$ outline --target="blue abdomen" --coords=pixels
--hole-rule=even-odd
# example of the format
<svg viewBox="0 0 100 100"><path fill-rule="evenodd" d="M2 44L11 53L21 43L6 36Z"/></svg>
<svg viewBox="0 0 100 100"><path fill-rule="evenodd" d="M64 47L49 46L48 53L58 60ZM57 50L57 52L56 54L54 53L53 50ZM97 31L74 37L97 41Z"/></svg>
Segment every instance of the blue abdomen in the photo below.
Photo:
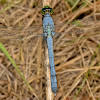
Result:
<svg viewBox="0 0 100 100"><path fill-rule="evenodd" d="M53 40L51 36L48 36L47 39L48 50L49 56L50 69L51 79L51 84L52 90L55 94L57 91L57 84L56 73L55 68L54 59L53 46Z"/></svg>

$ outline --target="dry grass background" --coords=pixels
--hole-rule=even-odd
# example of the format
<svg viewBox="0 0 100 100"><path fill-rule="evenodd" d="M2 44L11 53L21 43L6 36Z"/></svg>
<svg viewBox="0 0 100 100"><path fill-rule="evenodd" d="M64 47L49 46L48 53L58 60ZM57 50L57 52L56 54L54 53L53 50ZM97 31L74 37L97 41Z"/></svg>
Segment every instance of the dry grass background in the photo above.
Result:
<svg viewBox="0 0 100 100"><path fill-rule="evenodd" d="M56 32L59 33L54 36L54 55L55 61L58 86L57 97L56 95L55 100L74 100L76 95L76 100L99 100L100 98L100 41L100 0L76 0L77 4L73 6L70 2L66 2L65 0L52 0L51 5L53 9L53 18L56 25ZM4 43L4 45L10 54L17 64L19 68L25 77L27 81L32 87L35 91L37 96L38 96L39 100L46 100L46 80L44 62L44 53L43 42L41 37L35 37L23 40L23 42L10 39L14 37L16 38L18 34L15 33L20 33L24 36L25 34L32 33L37 34L43 32L41 27L42 25L42 15L41 11L42 7L42 0L28 0L18 1L14 1L12 6L7 5L13 1L10 0L6 2L1 2L0 6L0 10L6 7L5 11L0 14L0 41ZM37 100L36 98L28 88L25 84L20 76L9 61L1 51L0 54L0 100ZM19 28L23 26L23 28L28 30L21 30L21 32L17 30L13 30L12 26L15 28ZM81 91L78 93L79 89ZM74 21L74 25L72 23ZM80 20L76 21L73 20ZM5 0L0 0L3 1Z"/></svg>

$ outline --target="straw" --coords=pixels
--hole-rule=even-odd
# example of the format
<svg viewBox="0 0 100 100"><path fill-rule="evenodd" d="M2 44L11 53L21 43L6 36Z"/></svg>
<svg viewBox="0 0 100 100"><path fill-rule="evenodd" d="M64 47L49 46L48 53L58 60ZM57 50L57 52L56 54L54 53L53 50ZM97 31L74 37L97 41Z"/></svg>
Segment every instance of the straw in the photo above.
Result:
<svg viewBox="0 0 100 100"><path fill-rule="evenodd" d="M42 2L44 8L45 5L46 6L50 6L50 4L51 0L42 0L43 4Z"/></svg>

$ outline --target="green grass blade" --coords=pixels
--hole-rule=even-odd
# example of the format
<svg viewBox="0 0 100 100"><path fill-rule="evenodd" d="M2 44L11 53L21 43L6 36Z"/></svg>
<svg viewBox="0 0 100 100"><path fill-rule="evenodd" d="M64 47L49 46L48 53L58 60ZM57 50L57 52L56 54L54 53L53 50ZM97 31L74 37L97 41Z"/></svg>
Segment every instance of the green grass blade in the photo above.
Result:
<svg viewBox="0 0 100 100"><path fill-rule="evenodd" d="M34 92L34 95L38 98L34 91L28 83L23 75L15 63L15 62L11 57L10 55L5 48L1 42L0 43L0 48L1 50L6 56L10 61L14 67L20 75L29 89Z"/></svg>
<svg viewBox="0 0 100 100"><path fill-rule="evenodd" d="M71 22L73 23L71 24L81 27L82 25L82 23L80 21L76 20Z"/></svg>
<svg viewBox="0 0 100 100"><path fill-rule="evenodd" d="M82 88L86 81L86 80L88 77L90 71L89 69L80 87L74 98L74 100L76 100L76 99Z"/></svg>
<svg viewBox="0 0 100 100"><path fill-rule="evenodd" d="M86 80L88 77L90 73L90 69L91 65L90 65L89 69L81 85L79 89L74 98L74 100L76 100L76 98L80 92L82 88L83 85L85 84ZM92 61L93 62L96 57L97 54L100 48L100 44L99 44L93 56Z"/></svg>
<svg viewBox="0 0 100 100"><path fill-rule="evenodd" d="M1 10L0 9L0 14L1 14L5 11L11 8L14 4L13 2L9 4L7 5L9 6L7 6ZM18 0L18 2L24 1L22 0Z"/></svg>
<svg viewBox="0 0 100 100"><path fill-rule="evenodd" d="M78 4L80 1L81 0L76 0L75 3L74 3L72 8L74 9Z"/></svg>
<svg viewBox="0 0 100 100"><path fill-rule="evenodd" d="M17 66L14 61L9 54L1 42L0 44L0 48L2 51L7 57L10 61L17 71L21 76L24 81L29 88L31 89L30 85L29 85L25 79L25 78Z"/></svg>
<svg viewBox="0 0 100 100"><path fill-rule="evenodd" d="M7 0L0 0L0 4L3 5L1 4L6 4L7 2Z"/></svg>
<svg viewBox="0 0 100 100"><path fill-rule="evenodd" d="M74 4L73 0L65 0L68 2L72 5L74 5Z"/></svg>

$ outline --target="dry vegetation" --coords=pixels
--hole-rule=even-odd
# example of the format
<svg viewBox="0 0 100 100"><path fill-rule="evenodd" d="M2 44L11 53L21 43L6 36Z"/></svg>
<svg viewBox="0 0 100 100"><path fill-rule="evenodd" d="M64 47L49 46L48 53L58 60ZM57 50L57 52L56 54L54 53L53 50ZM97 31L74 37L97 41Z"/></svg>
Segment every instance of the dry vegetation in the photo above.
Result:
<svg viewBox="0 0 100 100"><path fill-rule="evenodd" d="M54 10L53 16L57 33L54 37L54 55L55 61L58 86L57 96L56 94L55 100L75 100L90 100L100 100L100 0L80 0L73 4L64 0L52 0L51 6ZM22 41L18 41L12 39L13 37L17 38L18 34L16 33L21 33L23 37L30 32L36 34L42 33L42 15L41 11L42 7L42 0L26 0L20 1L16 0L11 4L11 0L8 1L4 0L0 0L6 2L0 2L0 42L2 42L16 63L28 82L34 90L39 100L46 100L46 79L44 63L44 49L43 42L41 37L33 37L29 36L29 38ZM1 51L0 53L0 100L37 100L33 93L31 92L23 81L21 77L12 65L11 63ZM13 30L12 26L17 29L22 27L26 30ZM5 8L5 11L1 10ZM10 3L11 5L7 5Z"/></svg>

